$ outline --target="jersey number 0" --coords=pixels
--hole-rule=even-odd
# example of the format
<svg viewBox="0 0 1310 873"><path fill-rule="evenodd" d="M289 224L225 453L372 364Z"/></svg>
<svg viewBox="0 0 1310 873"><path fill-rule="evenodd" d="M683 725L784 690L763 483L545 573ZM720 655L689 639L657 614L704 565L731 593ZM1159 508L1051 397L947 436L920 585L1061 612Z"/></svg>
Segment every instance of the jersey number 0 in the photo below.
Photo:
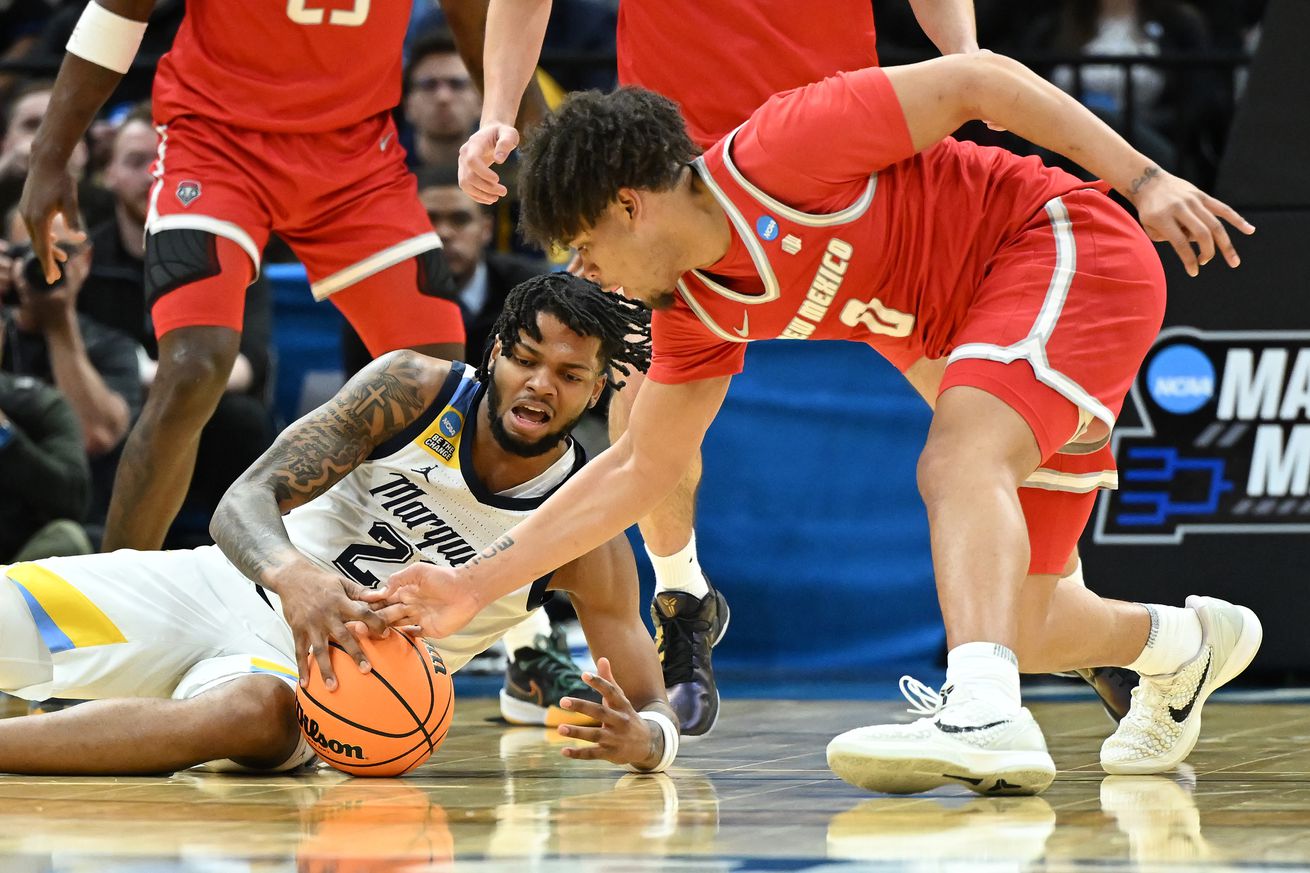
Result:
<svg viewBox="0 0 1310 873"><path fill-rule="evenodd" d="M327 16L328 23L333 25L348 26L361 26L368 17L371 0L354 0L353 9L333 9ZM307 6L307 0L287 0L287 15L293 22L303 25L319 25L323 23L326 9L322 8L311 8Z"/></svg>

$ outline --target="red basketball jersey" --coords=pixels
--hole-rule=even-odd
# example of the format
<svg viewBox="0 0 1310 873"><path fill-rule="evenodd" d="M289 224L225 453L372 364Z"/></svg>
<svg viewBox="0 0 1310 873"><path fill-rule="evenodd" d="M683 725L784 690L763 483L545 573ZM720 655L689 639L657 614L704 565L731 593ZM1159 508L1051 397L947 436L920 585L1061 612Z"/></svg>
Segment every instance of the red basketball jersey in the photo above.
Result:
<svg viewBox="0 0 1310 873"><path fill-rule="evenodd" d="M237 127L270 132L317 133L342 128L396 106L401 94L403 41L412 5L410 0L191 0L172 48L160 61L154 84L153 107L156 121L164 124L181 115L199 115Z"/></svg>
<svg viewBox="0 0 1310 873"><path fill-rule="evenodd" d="M857 70L877 64L873 10L868 0L625 0L619 4L617 47L619 81L655 91L679 103L693 141L706 148L727 134L772 95L820 80L839 71Z"/></svg>
<svg viewBox="0 0 1310 873"><path fill-rule="evenodd" d="M734 241L717 264L682 275L672 308L654 313L654 359L649 376L659 382L674 383L741 372L746 342L762 339L849 339L867 342L903 370L923 355L939 358L950 352L952 340L991 259L1050 199L1076 189L1097 186L1007 151L949 139L914 155L903 113L884 72L873 69L838 76L773 98L734 133L717 144L693 165L730 219Z"/></svg>

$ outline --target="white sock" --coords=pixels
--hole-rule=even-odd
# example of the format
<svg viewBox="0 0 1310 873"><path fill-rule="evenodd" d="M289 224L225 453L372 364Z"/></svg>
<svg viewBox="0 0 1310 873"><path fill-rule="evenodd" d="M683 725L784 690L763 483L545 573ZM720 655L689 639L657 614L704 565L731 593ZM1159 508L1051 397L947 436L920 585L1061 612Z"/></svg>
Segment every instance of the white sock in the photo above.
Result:
<svg viewBox="0 0 1310 873"><path fill-rule="evenodd" d="M966 694L971 698L984 700L1002 709L1013 710L1021 707L1017 661L1015 654L1005 646L989 642L970 642L952 648L947 655L946 687L954 688L953 694Z"/></svg>
<svg viewBox="0 0 1310 873"><path fill-rule="evenodd" d="M1138 604L1147 610L1151 620L1151 626L1146 645L1141 653L1127 668L1148 676L1167 675L1175 672L1199 653L1202 641L1202 632L1198 614L1192 609L1153 604Z"/></svg>
<svg viewBox="0 0 1310 873"><path fill-rule="evenodd" d="M656 556L647 546L646 550L655 572L655 591L678 591L687 593L699 598L705 597L709 591L708 584L698 562L696 548L696 540L694 530L689 541L680 551L668 556Z"/></svg>
<svg viewBox="0 0 1310 873"><path fill-rule="evenodd" d="M533 648L537 635L549 636L551 632L551 626L548 617L543 609L534 609L527 617L507 631L502 638L510 660L515 660L515 653L521 648Z"/></svg>

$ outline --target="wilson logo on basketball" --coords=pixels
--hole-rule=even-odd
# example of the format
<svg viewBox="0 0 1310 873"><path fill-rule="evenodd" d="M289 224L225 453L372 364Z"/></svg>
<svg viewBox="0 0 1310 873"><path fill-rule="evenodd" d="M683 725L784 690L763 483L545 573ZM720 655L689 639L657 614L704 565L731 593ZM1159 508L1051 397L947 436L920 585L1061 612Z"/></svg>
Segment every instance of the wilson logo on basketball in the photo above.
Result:
<svg viewBox="0 0 1310 873"><path fill-rule="evenodd" d="M326 737L321 730L317 721L308 717L297 702L297 716L299 724L306 738L313 744L341 756L362 760L364 759L363 749L359 746L342 743L335 739Z"/></svg>

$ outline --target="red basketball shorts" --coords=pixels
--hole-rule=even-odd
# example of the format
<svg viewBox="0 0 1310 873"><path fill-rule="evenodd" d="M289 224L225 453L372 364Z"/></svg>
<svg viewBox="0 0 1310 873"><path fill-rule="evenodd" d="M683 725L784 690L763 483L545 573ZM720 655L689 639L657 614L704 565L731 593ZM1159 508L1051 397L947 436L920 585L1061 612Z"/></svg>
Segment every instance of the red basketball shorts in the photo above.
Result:
<svg viewBox="0 0 1310 873"><path fill-rule="evenodd" d="M148 236L170 229L205 230L239 247L251 261L247 272L239 257L222 258L222 279L181 285L157 298L151 311L158 336L178 327L205 325L241 329L244 289L259 269L261 253L272 231L284 239L306 267L315 299L333 299L374 352L426 343L463 342L461 315L455 303L419 293L416 257L442 246L418 200L415 177L407 170L392 118L384 113L348 128L320 134L268 133L237 128L200 116L183 116L157 128L160 136L146 228Z"/></svg>
<svg viewBox="0 0 1310 873"><path fill-rule="evenodd" d="M1106 443L1135 375L1161 325L1165 304L1165 278L1156 250L1137 223L1108 197L1091 190L1078 190L1052 200L991 261L954 341L940 390L969 385L995 395L1022 416L1032 430L1043 460L1020 493L1029 527L1032 573L1060 573L1075 547L1092 509L1097 489L1118 487L1114 458Z"/></svg>

